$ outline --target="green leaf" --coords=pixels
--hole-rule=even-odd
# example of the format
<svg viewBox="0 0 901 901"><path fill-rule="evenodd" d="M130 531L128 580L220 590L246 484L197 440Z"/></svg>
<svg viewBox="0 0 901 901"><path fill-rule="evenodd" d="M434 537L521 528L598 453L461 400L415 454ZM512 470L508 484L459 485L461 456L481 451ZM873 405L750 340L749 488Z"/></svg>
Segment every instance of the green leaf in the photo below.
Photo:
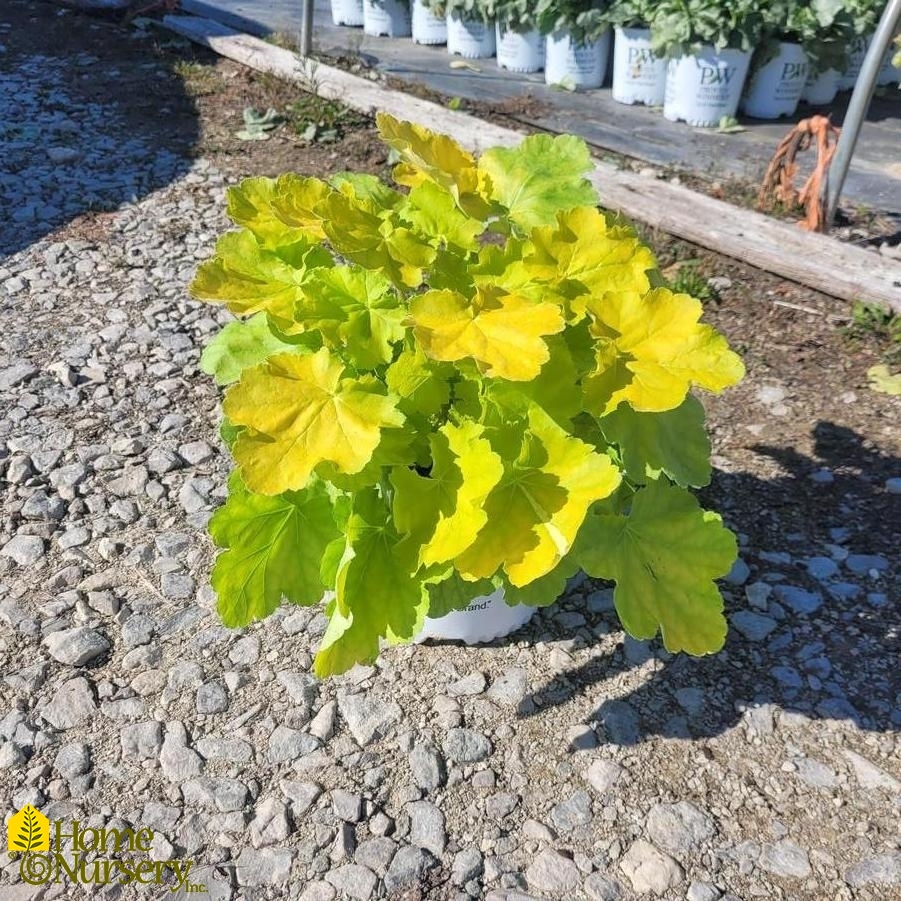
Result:
<svg viewBox="0 0 901 901"><path fill-rule="evenodd" d="M579 572L579 565L573 554L567 554L551 571L523 586L516 586L504 580L505 599L508 604L524 604L529 606L540 607L548 606L554 603L563 596L568 580Z"/></svg>
<svg viewBox="0 0 901 901"><path fill-rule="evenodd" d="M257 365L275 353L292 353L303 354L311 352L306 346L286 343L274 335L269 327L267 315L261 312L247 320L228 323L205 347L200 360L201 370L214 377L219 385L226 385L237 381L244 369Z"/></svg>
<svg viewBox="0 0 901 901"><path fill-rule="evenodd" d="M427 587L429 599L428 617L439 618L451 612L465 609L472 603L474 598L492 595L497 588L493 581L486 579L478 580L473 582L462 579L455 570L449 569L442 574L440 581L428 582Z"/></svg>
<svg viewBox="0 0 901 901"><path fill-rule="evenodd" d="M410 640L421 623L428 604L428 597L421 579L413 577L417 567L415 549L404 543L390 521L388 508L374 489L358 493L346 530L349 551L337 571L335 604L332 609L329 626L315 661L315 672L321 676L342 672L357 662L373 662L379 654L379 639Z"/></svg>
<svg viewBox="0 0 901 901"><path fill-rule="evenodd" d="M490 177L492 186L492 197L508 208L510 220L525 232L536 226L554 224L558 212L585 205L594 206L598 200L596 192L583 176L593 167L585 141L570 135L553 137L546 135L534 135L526 138L515 148L493 148L485 152L479 160L479 169Z"/></svg>
<svg viewBox="0 0 901 901"><path fill-rule="evenodd" d="M626 471L634 483L643 484L650 478L657 479L662 471L678 485L700 487L709 484L711 472L709 459L711 447L704 423L704 409L697 399L689 394L680 406L672 410L657 414L636 412L627 404L620 404L617 409L600 420L600 426L608 441L619 446Z"/></svg>
<svg viewBox="0 0 901 901"><path fill-rule="evenodd" d="M341 535L332 502L322 482L315 483L302 492L289 492L275 497L250 493L236 473L230 481L230 492L227 502L214 513L209 525L214 542L224 549L218 556L212 574L212 584L218 596L218 609L224 623L232 627L239 627L269 615L278 607L283 596L297 604L307 605L318 603L327 587L320 578L321 561L327 547Z"/></svg>
<svg viewBox="0 0 901 901"><path fill-rule="evenodd" d="M485 224L480 220L470 217L459 208L450 192L436 183L427 181L418 185L411 190L406 203L400 210L402 217L413 225L414 230L435 246L449 246L464 251L476 251L479 246L475 238L485 230Z"/></svg>
<svg viewBox="0 0 901 901"><path fill-rule="evenodd" d="M693 496L684 489L656 480L636 492L628 515L593 514L586 520L575 554L585 572L593 577L616 580L614 600L620 620L631 635L640 639L652 638L661 630L665 647L672 653L683 651L696 655L714 653L722 648L727 630L722 598L713 580L728 573L736 557L737 547L734 535L724 527L718 514L702 510Z"/></svg>
<svg viewBox="0 0 901 901"><path fill-rule="evenodd" d="M399 397L398 408L407 416L418 415L428 418L438 413L449 402L450 396L449 378L453 370L448 365L428 359L418 345L406 347L386 371L386 383L389 391Z"/></svg>
<svg viewBox="0 0 901 901"><path fill-rule="evenodd" d="M391 361L394 354L392 346L403 339L407 331L402 323L407 314L391 287L391 283L377 272L344 266L318 270L305 286L303 302L297 305L296 319L307 329L318 329L332 350L343 350L359 370L366 370Z"/></svg>

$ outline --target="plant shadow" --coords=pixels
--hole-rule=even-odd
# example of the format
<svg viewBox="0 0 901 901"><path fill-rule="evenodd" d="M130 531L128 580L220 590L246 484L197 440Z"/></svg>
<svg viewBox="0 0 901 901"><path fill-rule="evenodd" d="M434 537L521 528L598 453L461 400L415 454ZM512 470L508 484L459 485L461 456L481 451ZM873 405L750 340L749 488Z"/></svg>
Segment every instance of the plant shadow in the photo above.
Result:
<svg viewBox="0 0 901 901"><path fill-rule="evenodd" d="M166 49L175 42L162 31L139 32L120 23L51 4L11 0L0 12L0 95L6 99L8 112L0 122L0 196L7 220L0 232L0 262L76 220L92 220L139 200L185 174L191 167L190 152L200 134L196 106ZM150 52L156 61L146 62Z"/></svg>
<svg viewBox="0 0 901 901"><path fill-rule="evenodd" d="M813 458L789 449L757 445L752 450L777 462L785 474L768 481L746 473L716 471L711 485L702 492L702 504L724 512L726 522L749 538L740 555L751 570L743 585L736 570L722 583L731 628L723 651L701 658L666 653L658 639L646 643L628 637L614 651L557 674L524 698L517 711L523 719L581 696L598 696L598 703L584 722L593 728L601 743L635 745L652 736L693 739L717 736L744 720L759 731L771 729L776 710L816 719L846 720L863 730L888 733L901 727L901 680L896 663L901 655L901 607L898 603L897 545L901 536L901 496L886 491L885 480L901 473L901 459L880 452L850 429L822 421L815 426ZM586 626L594 635L621 630L606 584L588 580L581 590L597 602L585 606ZM618 676L655 658L640 686L613 699L602 697ZM753 583L769 584L773 594L752 606L744 590ZM536 626L544 632L559 630L559 638L571 637L548 610Z"/></svg>

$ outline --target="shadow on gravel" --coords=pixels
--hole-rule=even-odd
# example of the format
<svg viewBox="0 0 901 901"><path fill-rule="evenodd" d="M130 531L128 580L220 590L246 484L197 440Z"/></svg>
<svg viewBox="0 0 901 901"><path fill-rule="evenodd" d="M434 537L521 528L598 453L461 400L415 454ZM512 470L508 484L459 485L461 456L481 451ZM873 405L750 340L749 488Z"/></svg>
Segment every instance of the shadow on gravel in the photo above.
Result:
<svg viewBox="0 0 901 901"><path fill-rule="evenodd" d="M199 127L194 101L185 93L183 82L166 59L165 46L170 39L163 31L141 34L116 22L64 9L52 3L11 0L0 8L0 194L5 223L0 232L0 260L23 249L69 222L116 209L124 203L134 202L183 175L191 166L190 149L198 139Z"/></svg>
<svg viewBox="0 0 901 901"><path fill-rule="evenodd" d="M597 696L598 706L587 720L608 743L632 745L654 735L677 738L713 737L733 727L742 719L758 733L771 730L775 709L797 712L811 719L847 720L864 730L880 732L901 728L901 677L896 666L901 652L901 611L897 590L897 550L901 536L901 496L887 493L884 481L901 473L901 459L882 454L850 430L824 421L815 427L815 460L789 449L758 446L753 449L778 461L787 475L766 481L744 473L717 472L702 501L725 512L732 527L749 535L749 548L741 554L752 570L744 588L724 583L731 623L725 650L705 659L664 653L659 643L629 640L614 653L558 675L522 701L518 716L530 717L577 695ZM605 701L604 683L656 656L656 669L632 692ZM745 587L757 581L771 584L773 593L753 607L745 596ZM613 631L621 628L613 610L588 615L590 629L605 621ZM834 571L829 559L832 548L845 548L849 555ZM814 481L811 476L828 468L834 481Z"/></svg>

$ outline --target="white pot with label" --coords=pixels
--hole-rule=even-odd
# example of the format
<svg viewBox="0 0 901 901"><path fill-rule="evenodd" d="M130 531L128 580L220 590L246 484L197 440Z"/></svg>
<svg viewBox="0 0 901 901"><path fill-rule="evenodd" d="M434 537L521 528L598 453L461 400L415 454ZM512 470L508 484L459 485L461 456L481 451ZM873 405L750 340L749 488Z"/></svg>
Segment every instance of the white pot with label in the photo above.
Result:
<svg viewBox="0 0 901 901"><path fill-rule="evenodd" d="M602 86L607 69L612 35L608 29L598 40L582 44L578 44L567 31L559 31L548 35L546 39L545 80L548 85L560 84L568 88L583 89L594 89Z"/></svg>
<svg viewBox="0 0 901 901"><path fill-rule="evenodd" d="M519 629L529 621L537 608L520 604L511 606L506 603L502 587L489 596L477 597L465 610L453 611L440 618L426 617L423 629L414 640L417 644L429 638L462 641L467 644L486 642L505 636Z"/></svg>
<svg viewBox="0 0 901 901"><path fill-rule="evenodd" d="M848 46L848 62L839 80L839 90L849 90L854 88L872 39L872 35L855 36Z"/></svg>
<svg viewBox="0 0 901 901"><path fill-rule="evenodd" d="M761 119L772 119L794 115L807 79L810 64L802 45L781 41L777 55L755 70L748 80L748 85L742 100L742 108L748 116Z"/></svg>
<svg viewBox="0 0 901 901"><path fill-rule="evenodd" d="M494 57L496 50L496 33L494 21L486 22L480 18L466 18L458 11L448 12L446 20L448 53L472 59L487 58Z"/></svg>
<svg viewBox="0 0 901 901"><path fill-rule="evenodd" d="M334 24L354 27L358 27L364 25L363 10L363 0L331 0L331 7L332 19Z"/></svg>
<svg viewBox="0 0 901 901"><path fill-rule="evenodd" d="M412 0L412 38L414 42L426 45L440 45L447 43L447 28L445 16L439 17L420 0Z"/></svg>
<svg viewBox="0 0 901 901"><path fill-rule="evenodd" d="M840 73L835 69L831 68L814 75L809 74L801 95L801 100L813 106L823 106L831 104L835 98L839 88Z"/></svg>
<svg viewBox="0 0 901 901"><path fill-rule="evenodd" d="M750 64L751 52L732 49L718 50L711 46L704 46L697 52L668 60L663 117L671 121L683 120L694 127L714 127L725 117L735 117Z"/></svg>
<svg viewBox="0 0 901 901"><path fill-rule="evenodd" d="M898 44L891 43L886 53L877 78L877 86L884 86L901 82L901 66L893 66L893 60L895 55L900 52Z"/></svg>
<svg viewBox="0 0 901 901"><path fill-rule="evenodd" d="M496 22L496 49L498 66L515 72L526 73L538 72L545 67L545 41L536 28L521 33L500 22Z"/></svg>
<svg viewBox="0 0 901 901"><path fill-rule="evenodd" d="M615 101L626 104L642 103L651 106L661 106L664 101L667 63L665 59L655 54L651 47L651 34L648 28L618 28L614 32L612 96Z"/></svg>
<svg viewBox="0 0 901 901"><path fill-rule="evenodd" d="M406 0L363 0L364 24L364 33L373 36L385 36L393 38L410 37L412 33L411 11L409 4Z"/></svg>

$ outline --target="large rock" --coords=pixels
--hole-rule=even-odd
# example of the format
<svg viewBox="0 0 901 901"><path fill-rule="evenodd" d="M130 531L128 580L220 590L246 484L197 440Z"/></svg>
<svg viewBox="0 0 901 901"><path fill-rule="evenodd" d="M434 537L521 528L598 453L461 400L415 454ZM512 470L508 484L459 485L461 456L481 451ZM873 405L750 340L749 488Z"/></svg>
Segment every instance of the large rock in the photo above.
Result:
<svg viewBox="0 0 901 901"><path fill-rule="evenodd" d="M359 693L351 695L342 695L337 698L340 713L357 743L363 747L384 736L393 725L401 720L402 714L401 708L394 701L388 701L373 695Z"/></svg>
<svg viewBox="0 0 901 901"><path fill-rule="evenodd" d="M73 728L82 724L96 713L97 707L91 685L85 677L77 677L62 684L55 692L51 700L41 711L43 718L54 727L61 730Z"/></svg>
<svg viewBox="0 0 901 901"><path fill-rule="evenodd" d="M44 643L52 657L59 662L71 666L79 666L89 662L107 652L110 647L109 641L101 633L86 626L52 632L44 639Z"/></svg>
<svg viewBox="0 0 901 901"><path fill-rule="evenodd" d="M581 875L575 863L569 858L551 849L544 849L534 858L526 870L525 877L529 888L544 892L554 893L573 892L581 882Z"/></svg>
<svg viewBox="0 0 901 901"><path fill-rule="evenodd" d="M674 804L657 804L650 810L647 821L647 829L652 842L661 848L673 854L683 854L713 835L715 828L712 817L689 802L682 801Z"/></svg>
<svg viewBox="0 0 901 901"><path fill-rule="evenodd" d="M620 862L620 868L631 884L634 891L640 894L652 893L658 895L662 895L679 883L684 878L683 870L675 860L647 841L639 839L632 844Z"/></svg>

